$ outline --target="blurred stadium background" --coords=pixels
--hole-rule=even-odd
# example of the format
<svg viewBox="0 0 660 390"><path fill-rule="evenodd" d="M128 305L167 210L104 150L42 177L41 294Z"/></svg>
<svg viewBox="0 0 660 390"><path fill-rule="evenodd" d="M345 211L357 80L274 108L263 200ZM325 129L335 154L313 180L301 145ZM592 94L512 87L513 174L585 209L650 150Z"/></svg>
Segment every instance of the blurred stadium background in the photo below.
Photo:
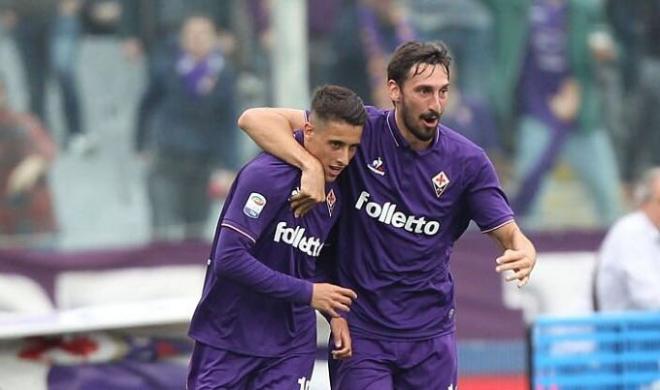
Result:
<svg viewBox="0 0 660 390"><path fill-rule="evenodd" d="M445 39L457 54L459 80L481 79L481 88L462 81L456 88L479 95L487 104L493 98L486 88L494 70L475 66L494 62L492 50L466 54L470 34L495 38L499 20L487 0L322 1L222 1L216 10L212 1L84 0L76 14L82 24L73 71L80 99L85 142L71 143L60 84L51 80L46 89L46 112L41 119L58 148L47 174L57 228L51 231L0 229L0 389L182 389L191 342L185 337L186 325L199 296L211 239L227 178L210 181L208 193L212 203L200 236L185 236L183 226L175 226L174 234L156 235L150 221L149 154L135 151L138 112L155 64L175 39L182 18L190 9L205 12L219 25L221 52L235 70L234 116L247 106L273 105L305 108L311 87L326 82L342 83L359 91L368 102L379 105L379 95L366 80L385 76L357 70L383 64L391 47L364 43L358 38L375 31L361 30L365 9L398 20L410 20L417 37ZM529 340L536 340L533 326L538 319L595 318L592 291L596 253L609 223L595 207L587 185L573 167L561 158L548 173L535 217L523 222L539 251L538 265L530 285L520 290L504 283L494 271L495 245L472 229L458 242L451 264L456 283L461 390L502 389L506 390L583 388L570 381L563 385L544 376L532 387L532 360L541 363L557 377L545 355L537 358ZM600 99L608 120L607 134L615 152L618 182L609 183L621 197L621 203L609 205L617 217L630 207L627 196L630 180L660 154L656 148L644 154L647 138L638 139L632 105L644 98L632 74L649 56L645 22L631 16L635 7L628 2L602 1L604 30L609 32L616 55L599 66ZM13 38L21 18L8 18L7 8L2 8L5 23L0 31L0 72L7 86L9 106L20 112L31 112L27 67L21 60L21 41ZM646 350L644 380L626 382L624 370L610 369L611 381L593 389L658 389L660 379L659 320L655 316L639 336L655 345ZM493 135L476 134L476 143L483 138L509 192L519 187L512 169L516 148L516 131L497 121ZM259 151L237 128L224 129L229 149L236 151L231 166L221 168L226 174ZM325 349L328 328L320 318L318 359L311 389L328 389ZM150 7L170 8L167 29L155 28L161 16ZM635 167L626 166L626 155L646 155ZM582 355L582 364L598 364L588 355ZM660 134L660 123L655 123L649 134ZM577 328L595 330L597 326L590 322ZM365 56L353 56L351 42ZM392 22L386 31L407 26ZM567 349L547 347L548 355ZM52 3L46 0L34 0L37 6ZM432 12L436 20L422 17ZM0 207L12 207L7 200ZM0 1L2 7L13 2Z"/></svg>

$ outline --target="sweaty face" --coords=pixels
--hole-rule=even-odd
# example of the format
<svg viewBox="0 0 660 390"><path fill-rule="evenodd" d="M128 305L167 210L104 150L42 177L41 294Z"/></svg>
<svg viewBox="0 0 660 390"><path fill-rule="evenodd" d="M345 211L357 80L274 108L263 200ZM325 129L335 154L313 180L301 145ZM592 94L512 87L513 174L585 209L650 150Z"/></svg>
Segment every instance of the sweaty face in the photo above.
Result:
<svg viewBox="0 0 660 390"><path fill-rule="evenodd" d="M448 96L449 82L447 71L443 65L435 65L421 64L417 70L415 65L409 72L409 77L403 83L402 87L392 80L388 83L390 98L394 101L397 114L397 123L404 136L413 146L428 145L435 135L441 117L444 111ZM416 70L418 74L414 74Z"/></svg>
<svg viewBox="0 0 660 390"><path fill-rule="evenodd" d="M326 182L333 182L347 165L354 156L359 145L362 132L362 126L355 126L342 121L330 121L312 120L312 122L306 123L304 131L305 139L305 148L321 162L324 170Z"/></svg>
<svg viewBox="0 0 660 390"><path fill-rule="evenodd" d="M203 17L192 17L186 21L182 29L181 42L183 49L195 58L204 58L214 50L216 46L216 32L213 24L210 20Z"/></svg>

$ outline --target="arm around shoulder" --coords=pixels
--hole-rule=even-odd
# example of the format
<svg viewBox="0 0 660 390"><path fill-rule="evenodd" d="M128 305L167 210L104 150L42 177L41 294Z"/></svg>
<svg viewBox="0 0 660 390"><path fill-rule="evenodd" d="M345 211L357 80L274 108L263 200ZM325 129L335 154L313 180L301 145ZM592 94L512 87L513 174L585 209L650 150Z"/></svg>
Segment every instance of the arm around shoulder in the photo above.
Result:
<svg viewBox="0 0 660 390"><path fill-rule="evenodd" d="M324 175L323 168L320 162L292 137L292 133L295 129L302 128L306 122L306 114L301 110L278 108L252 108L243 112L238 120L238 126L244 131L265 151L300 169L302 173L300 198L303 202L303 206L308 203L314 204L325 200L324 186Z"/></svg>
<svg viewBox="0 0 660 390"><path fill-rule="evenodd" d="M301 169L310 163L307 161L314 158L291 136L294 130L302 128L306 121L304 111L284 108L277 108L261 107L247 109L240 116L238 120L238 126L245 132L264 150Z"/></svg>

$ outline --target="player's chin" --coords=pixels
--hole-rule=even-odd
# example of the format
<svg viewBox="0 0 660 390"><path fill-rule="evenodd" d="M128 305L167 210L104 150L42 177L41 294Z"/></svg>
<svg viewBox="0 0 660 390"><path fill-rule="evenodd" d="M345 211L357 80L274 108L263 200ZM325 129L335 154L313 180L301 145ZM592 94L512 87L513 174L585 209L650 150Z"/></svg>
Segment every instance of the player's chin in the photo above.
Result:
<svg viewBox="0 0 660 390"><path fill-rule="evenodd" d="M418 130L417 134L415 134L416 138L422 141L426 142L430 141L434 138L436 130L436 127L428 127L424 126L419 129Z"/></svg>
<svg viewBox="0 0 660 390"><path fill-rule="evenodd" d="M325 174L325 178L326 182L333 182L337 179L339 175L343 170L338 168L330 167L332 168L327 169Z"/></svg>

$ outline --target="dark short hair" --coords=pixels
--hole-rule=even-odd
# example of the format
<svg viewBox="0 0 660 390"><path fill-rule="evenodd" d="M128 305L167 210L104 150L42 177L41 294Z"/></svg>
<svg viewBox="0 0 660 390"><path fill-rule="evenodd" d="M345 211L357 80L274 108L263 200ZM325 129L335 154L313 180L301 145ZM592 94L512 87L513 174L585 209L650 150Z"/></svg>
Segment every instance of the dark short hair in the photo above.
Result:
<svg viewBox="0 0 660 390"><path fill-rule="evenodd" d="M443 65L449 77L449 71L452 60L447 47L443 42L428 42L408 41L398 46L392 56L387 68L387 74L388 80L393 80L400 86L407 80L409 71L415 66L415 70L413 76L422 72L424 68L419 66L423 64L432 65Z"/></svg>
<svg viewBox="0 0 660 390"><path fill-rule="evenodd" d="M338 85L325 85L315 89L311 104L312 115L323 121L342 121L355 126L362 126L366 123L367 115L362 100L356 93L349 89Z"/></svg>

